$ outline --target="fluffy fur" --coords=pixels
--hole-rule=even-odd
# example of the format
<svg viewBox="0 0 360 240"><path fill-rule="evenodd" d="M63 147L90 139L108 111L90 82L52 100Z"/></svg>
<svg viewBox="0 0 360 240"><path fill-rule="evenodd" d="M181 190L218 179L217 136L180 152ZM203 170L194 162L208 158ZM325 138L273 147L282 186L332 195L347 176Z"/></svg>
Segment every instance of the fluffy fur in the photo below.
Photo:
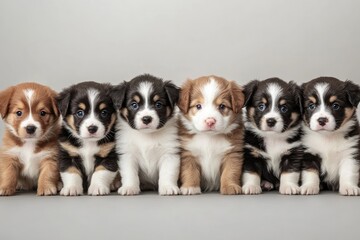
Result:
<svg viewBox="0 0 360 240"><path fill-rule="evenodd" d="M121 155L120 166L120 171L122 179L122 185L117 192L122 195L134 195L139 194L141 190L150 189L158 189L160 195L174 195L179 193L179 189L177 185L180 161L179 154L178 128L174 111L179 95L179 89L172 83L150 75L141 75L133 79L118 86L112 94L112 96L119 112L119 120L118 129L122 132L118 137L118 148Z"/></svg>
<svg viewBox="0 0 360 240"><path fill-rule="evenodd" d="M301 143L301 106L300 108L301 100L300 87L293 83L287 83L280 79L276 78L272 78L262 81L253 81L245 86L246 105L245 142L243 184L242 189L244 194L258 194L262 192L262 188L270 190L278 186L280 194L298 194L300 191L299 184L303 151Z"/></svg>
<svg viewBox="0 0 360 240"><path fill-rule="evenodd" d="M303 142L305 147L304 166L302 177L302 181L301 194L318 194L320 189L320 180L327 187L334 190L338 190L342 195L360 195L359 180L360 158L360 142L359 138L360 130L356 115L356 108L360 100L360 87L349 81L344 82L332 77L320 77L302 85L303 92L304 118L304 135Z"/></svg>
<svg viewBox="0 0 360 240"><path fill-rule="evenodd" d="M216 191L220 190L221 194L241 194L240 179L243 160L243 126L241 116L241 111L244 101L244 96L241 89L236 83L217 76L206 76L193 80L187 80L181 89L179 107L182 113L180 122L181 158L181 172L180 176L181 186L181 192L185 195L198 194L202 191Z"/></svg>
<svg viewBox="0 0 360 240"><path fill-rule="evenodd" d="M59 114L55 100L56 93L49 88L35 83L23 83L0 92L0 112L6 126L3 142L0 152L0 195L13 195L17 189L24 190L28 190L37 187L37 195L53 195L57 193L57 187L59 180L59 176L57 162L57 137L60 127Z"/></svg>
<svg viewBox="0 0 360 240"><path fill-rule="evenodd" d="M59 138L59 143L60 147L59 158L60 173L63 184L60 194L65 196L74 195L82 195L85 189L89 195L104 195L109 194L111 189L119 186L117 174L118 174L118 155L116 151L115 131L116 119L116 112L112 100L109 95L112 88L109 84L101 84L93 82L84 82L72 86L62 91L57 99L58 103L63 119L62 129Z"/></svg>

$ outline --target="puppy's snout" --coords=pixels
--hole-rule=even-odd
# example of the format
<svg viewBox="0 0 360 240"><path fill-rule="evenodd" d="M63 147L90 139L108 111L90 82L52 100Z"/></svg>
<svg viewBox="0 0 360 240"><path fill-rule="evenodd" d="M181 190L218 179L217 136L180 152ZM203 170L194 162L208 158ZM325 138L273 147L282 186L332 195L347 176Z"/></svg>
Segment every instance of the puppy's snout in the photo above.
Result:
<svg viewBox="0 0 360 240"><path fill-rule="evenodd" d="M210 128L212 128L216 123L216 119L212 118L207 118L205 121L206 125Z"/></svg>
<svg viewBox="0 0 360 240"><path fill-rule="evenodd" d="M32 125L28 125L27 127L26 125L26 130L27 134L34 134L37 128L36 126Z"/></svg>
<svg viewBox="0 0 360 240"><path fill-rule="evenodd" d="M142 122L147 125L148 124L152 122L152 117L150 116L145 116L142 118Z"/></svg>
<svg viewBox="0 0 360 240"><path fill-rule="evenodd" d="M93 134L97 132L98 128L97 126L93 125L92 125L88 127L88 130L90 134Z"/></svg>
<svg viewBox="0 0 360 240"><path fill-rule="evenodd" d="M270 118L266 120L266 122L269 128L270 127L274 127L276 125L277 121L276 122L275 118Z"/></svg>
<svg viewBox="0 0 360 240"><path fill-rule="evenodd" d="M319 117L321 118L317 118L319 119L317 120L320 126L325 126L328 121L328 118L323 117Z"/></svg>

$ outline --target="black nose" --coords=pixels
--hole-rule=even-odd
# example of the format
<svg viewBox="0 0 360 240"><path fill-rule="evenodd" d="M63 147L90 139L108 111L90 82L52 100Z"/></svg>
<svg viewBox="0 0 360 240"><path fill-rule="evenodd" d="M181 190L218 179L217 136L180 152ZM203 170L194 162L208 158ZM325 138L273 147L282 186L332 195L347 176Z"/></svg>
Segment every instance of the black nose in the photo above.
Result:
<svg viewBox="0 0 360 240"><path fill-rule="evenodd" d="M320 126L325 126L328 121L328 119L324 117L321 117L317 120Z"/></svg>
<svg viewBox="0 0 360 240"><path fill-rule="evenodd" d="M98 128L97 126L92 125L88 127L88 129L89 133L93 134L97 132Z"/></svg>
<svg viewBox="0 0 360 240"><path fill-rule="evenodd" d="M270 118L266 120L268 126L270 127L274 127L276 125L277 121L273 118Z"/></svg>
<svg viewBox="0 0 360 240"><path fill-rule="evenodd" d="M26 127L26 132L29 134L34 134L37 128L37 127L33 125L30 125Z"/></svg>
<svg viewBox="0 0 360 240"><path fill-rule="evenodd" d="M142 122L147 125L147 124L151 123L152 119L152 117L150 116L145 116L142 118Z"/></svg>

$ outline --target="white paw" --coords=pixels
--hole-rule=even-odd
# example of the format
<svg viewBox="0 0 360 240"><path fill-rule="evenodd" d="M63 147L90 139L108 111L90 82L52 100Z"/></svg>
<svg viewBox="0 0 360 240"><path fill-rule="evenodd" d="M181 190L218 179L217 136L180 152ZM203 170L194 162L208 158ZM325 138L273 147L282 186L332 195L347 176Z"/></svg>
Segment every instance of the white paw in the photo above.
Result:
<svg viewBox="0 0 360 240"><path fill-rule="evenodd" d="M360 195L360 188L356 186L352 185L341 185L339 189L339 193L342 195L351 196L356 196Z"/></svg>
<svg viewBox="0 0 360 240"><path fill-rule="evenodd" d="M73 186L67 186L62 188L60 192L60 195L67 196L76 196L83 195L83 187L81 186L71 185Z"/></svg>
<svg viewBox="0 0 360 240"><path fill-rule="evenodd" d="M301 195L315 195L319 194L320 190L320 186L317 184L305 184L300 187L300 191Z"/></svg>
<svg viewBox="0 0 360 240"><path fill-rule="evenodd" d="M199 187L181 187L180 190L182 195L194 195L201 194L201 188Z"/></svg>
<svg viewBox="0 0 360 240"><path fill-rule="evenodd" d="M284 183L286 184L282 183L284 184L280 184L280 188L279 189L280 194L289 195L295 195L300 193L300 188L297 184L289 183Z"/></svg>
<svg viewBox="0 0 360 240"><path fill-rule="evenodd" d="M274 185L270 182L264 180L262 181L261 182L261 188L264 190L269 191L273 189L274 187Z"/></svg>
<svg viewBox="0 0 360 240"><path fill-rule="evenodd" d="M178 195L180 192L180 190L178 186L174 185L162 185L164 186L159 186L159 195Z"/></svg>
<svg viewBox="0 0 360 240"><path fill-rule="evenodd" d="M128 195L138 195L140 192L140 187L138 186L123 186L118 189L118 194L125 196L124 195L130 196Z"/></svg>
<svg viewBox="0 0 360 240"><path fill-rule="evenodd" d="M97 196L102 195L106 195L110 194L110 188L104 185L96 184L91 184L88 190L88 195Z"/></svg>
<svg viewBox="0 0 360 240"><path fill-rule="evenodd" d="M246 184L242 186L242 190L243 194L248 195L256 195L261 193L262 191L261 186L259 185L250 184Z"/></svg>

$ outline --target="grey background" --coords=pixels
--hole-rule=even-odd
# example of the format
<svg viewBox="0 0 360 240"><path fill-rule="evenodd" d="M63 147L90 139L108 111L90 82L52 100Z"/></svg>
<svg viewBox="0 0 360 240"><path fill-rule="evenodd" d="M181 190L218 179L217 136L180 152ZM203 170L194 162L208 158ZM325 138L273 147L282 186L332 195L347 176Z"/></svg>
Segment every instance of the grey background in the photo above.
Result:
<svg viewBox="0 0 360 240"><path fill-rule="evenodd" d="M58 91L69 85L86 80L117 83L143 73L150 73L181 84L185 79L211 74L216 74L243 84L255 78L260 79L276 76L301 83L323 75L332 76L360 83L360 1L355 0L329 1L254 0L248 1L172 0L124 0L118 1L72 0L65 1L43 0L0 0L0 89L25 81L34 81L46 84ZM341 197L334 193L326 193L312 197L290 197L269 193L258 196L243 196L227 197L216 194L208 194L192 197L159 197L154 192L135 197L120 197L116 196L67 198L56 197L42 198L23 193L14 197L0 198L0 239L48 239L111 238L134 239L146 238L169 239L224 239L264 239L279 238L302 239L306 238L353 239L358 238L360 198ZM4 125L0 123L0 134L4 133Z"/></svg>

